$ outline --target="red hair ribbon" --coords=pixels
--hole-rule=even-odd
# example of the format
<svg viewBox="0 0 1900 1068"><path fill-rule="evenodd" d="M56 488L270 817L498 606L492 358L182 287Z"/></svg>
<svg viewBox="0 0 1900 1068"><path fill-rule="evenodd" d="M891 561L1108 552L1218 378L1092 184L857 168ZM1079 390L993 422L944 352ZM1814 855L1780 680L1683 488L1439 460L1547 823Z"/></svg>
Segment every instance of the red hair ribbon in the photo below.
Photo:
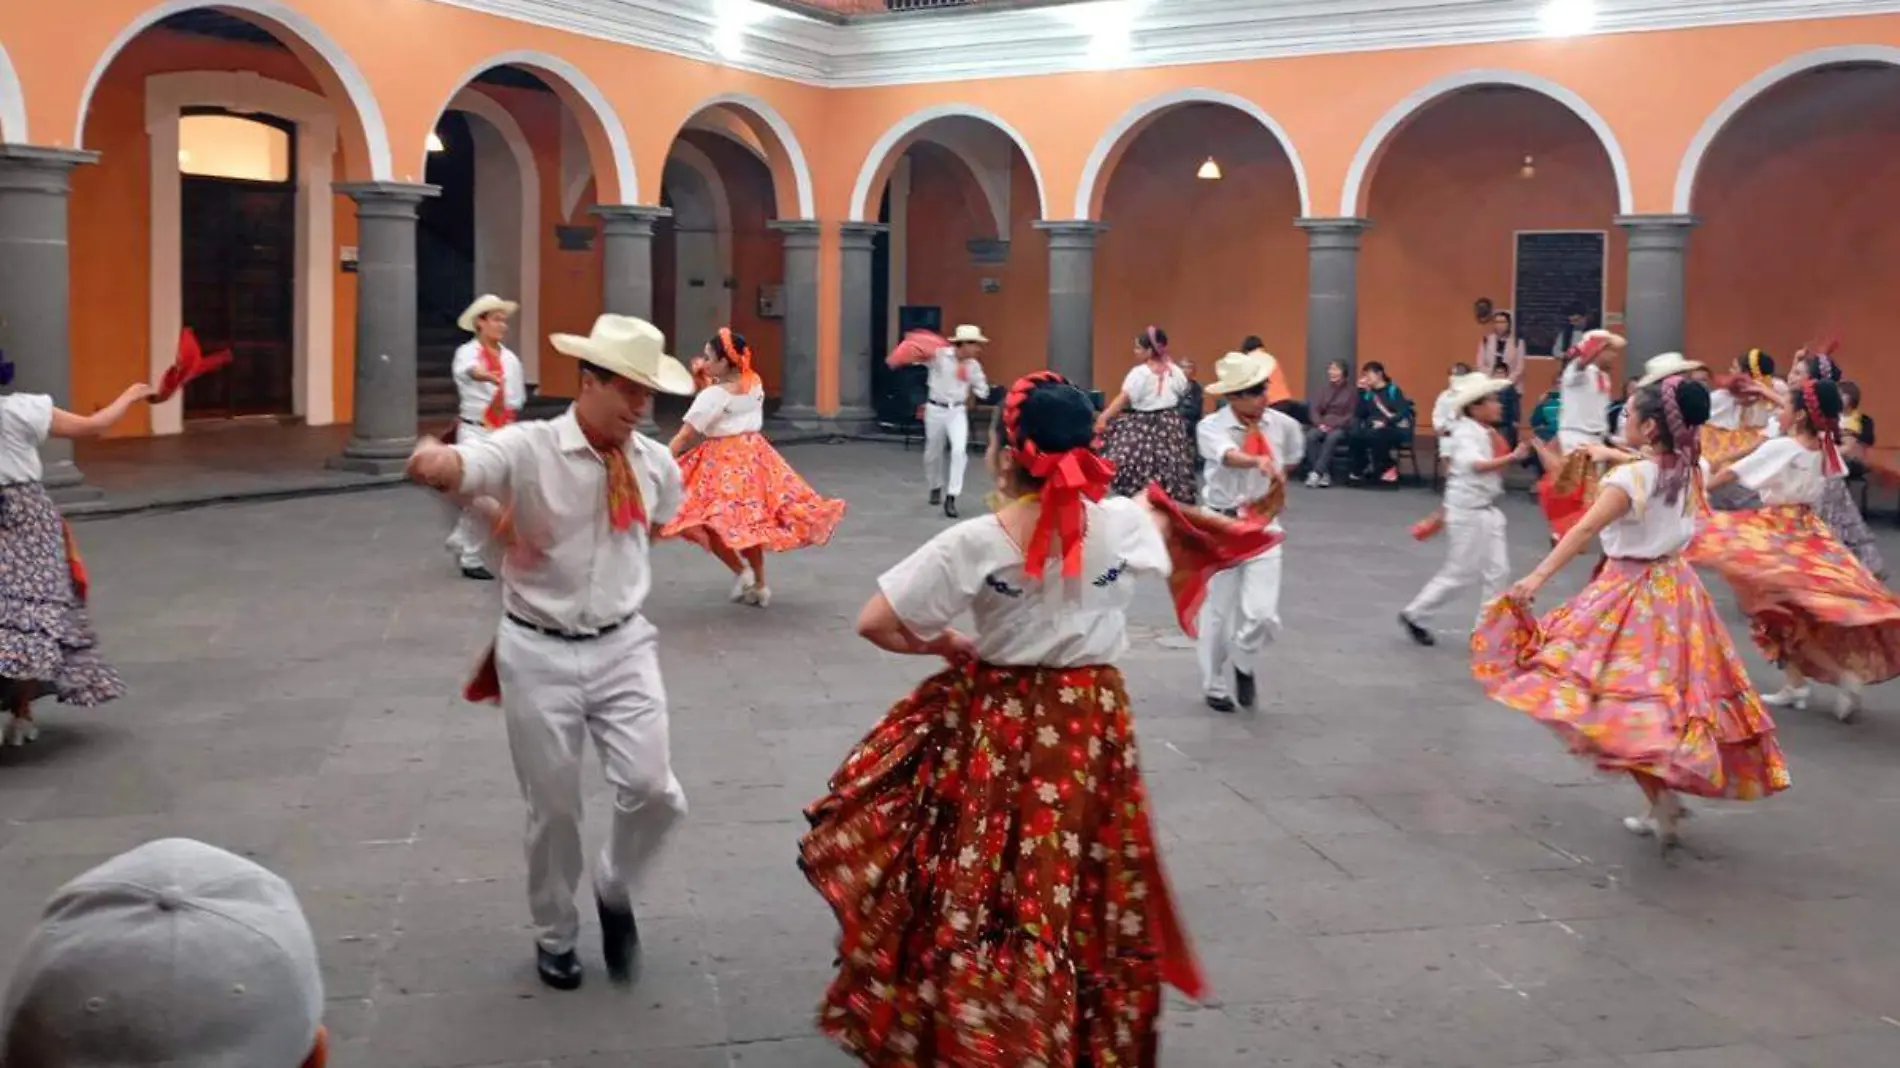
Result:
<svg viewBox="0 0 1900 1068"><path fill-rule="evenodd" d="M1025 554L1025 571L1031 578L1043 578L1052 543L1059 545L1062 553L1062 576L1069 579L1081 576L1087 501L1100 501L1107 493L1115 468L1089 448L1077 448L1049 454L1036 452L1024 457L1029 474L1041 481L1041 511Z"/></svg>
<svg viewBox="0 0 1900 1068"><path fill-rule="evenodd" d="M723 354L729 363L736 364L740 370L740 383L742 390L749 392L753 388L761 383L752 368L752 354L749 346L735 346L732 332L729 327L721 327L718 334Z"/></svg>
<svg viewBox="0 0 1900 1068"><path fill-rule="evenodd" d="M164 373L157 391L149 400L152 404L164 404L189 382L230 364L234 356L229 349L206 356L203 352L193 330L185 327L180 336L178 352L173 365Z"/></svg>
<svg viewBox="0 0 1900 1068"><path fill-rule="evenodd" d="M1814 379L1810 378L1803 383L1804 408L1820 441L1823 458L1823 474L1831 477L1845 472L1845 467L1836 442L1839 435L1837 420L1822 414Z"/></svg>

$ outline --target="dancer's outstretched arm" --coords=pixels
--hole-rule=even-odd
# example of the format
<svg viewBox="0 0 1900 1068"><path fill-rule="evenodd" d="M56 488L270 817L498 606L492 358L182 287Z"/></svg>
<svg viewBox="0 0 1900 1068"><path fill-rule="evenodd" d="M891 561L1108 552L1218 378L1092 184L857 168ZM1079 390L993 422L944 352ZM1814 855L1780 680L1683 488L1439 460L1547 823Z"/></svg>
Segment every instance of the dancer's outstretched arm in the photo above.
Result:
<svg viewBox="0 0 1900 1068"><path fill-rule="evenodd" d="M1530 602L1544 583L1583 551L1608 524L1628 513L1631 503L1628 494L1618 486L1606 484L1600 488L1597 498L1583 518L1567 532L1541 563L1528 575L1516 583L1510 590L1511 595L1526 603Z"/></svg>
<svg viewBox="0 0 1900 1068"><path fill-rule="evenodd" d="M48 434L56 438L73 439L93 437L103 433L123 417L135 402L153 397L156 391L150 384L141 382L127 387L118 398L104 408L90 415L83 416L56 407L52 410Z"/></svg>

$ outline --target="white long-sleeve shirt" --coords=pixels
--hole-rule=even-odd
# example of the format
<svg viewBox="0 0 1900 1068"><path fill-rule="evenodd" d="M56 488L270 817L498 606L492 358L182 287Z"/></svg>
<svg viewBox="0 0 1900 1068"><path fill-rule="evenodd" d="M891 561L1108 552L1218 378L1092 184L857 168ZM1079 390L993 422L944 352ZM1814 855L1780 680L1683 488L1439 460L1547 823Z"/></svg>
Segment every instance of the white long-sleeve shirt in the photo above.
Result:
<svg viewBox="0 0 1900 1068"><path fill-rule="evenodd" d="M1254 467L1232 467L1224 463L1225 457L1235 450L1243 448L1249 431L1229 405L1201 420L1196 430L1197 446L1204 463L1203 505L1215 510L1232 511L1267 494L1272 485L1268 476ZM1298 465L1303 457L1305 445L1304 433L1297 420L1269 407L1264 410L1259 423L1283 475Z"/></svg>
<svg viewBox="0 0 1900 1068"><path fill-rule="evenodd" d="M987 394L989 387L979 360L959 360L955 347L944 347L937 350L927 364L929 399L931 403L943 406L961 406L969 403L973 391L978 394ZM959 376L961 370L967 377Z"/></svg>

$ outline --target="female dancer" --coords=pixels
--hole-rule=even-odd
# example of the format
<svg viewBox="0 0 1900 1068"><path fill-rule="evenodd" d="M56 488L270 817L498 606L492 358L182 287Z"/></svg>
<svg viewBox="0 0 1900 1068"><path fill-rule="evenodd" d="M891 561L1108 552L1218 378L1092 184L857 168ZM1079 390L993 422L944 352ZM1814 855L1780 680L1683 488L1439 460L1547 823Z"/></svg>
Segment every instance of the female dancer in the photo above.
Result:
<svg viewBox="0 0 1900 1068"><path fill-rule="evenodd" d="M1820 499L1815 506L1816 512L1840 541L1877 580L1886 581L1886 567L1875 536L1867 525L1847 486L1847 442L1837 435L1837 445L1842 449L1843 465L1839 473L1828 477ZM1844 432L1849 408L1847 392L1849 385L1841 382L1842 370L1827 351L1804 349L1797 353L1787 380L1790 395L1798 393L1806 382L1812 380L1834 383L1841 392L1843 408L1838 424ZM1780 422L1778 417L1770 429L1778 434Z"/></svg>
<svg viewBox="0 0 1900 1068"><path fill-rule="evenodd" d="M1157 1064L1161 981L1197 998L1203 981L1178 923L1148 815L1126 689L1113 661L1126 649L1126 616L1136 576L1168 576L1185 630L1211 571L1278 543L1262 526L1181 509L1153 487L1141 498L1103 500L1112 472L1091 448L1093 411L1087 396L1050 371L1018 379L1006 396L1000 442L992 438L991 469L1013 498L1000 512L953 525L884 575L858 621L859 634L884 650L953 661L893 708L832 777L832 793L807 810L813 828L801 843L801 866L841 923L840 967L820 1010L818 1026L869 1066L1026 1065L1149 1068ZM949 626L967 610L977 631L967 637Z"/></svg>
<svg viewBox="0 0 1900 1068"><path fill-rule="evenodd" d="M115 401L93 415L81 416L56 407L49 395L16 393L0 396L0 684L11 719L0 738L4 744L21 745L38 737L30 704L41 695L51 694L64 704L91 707L116 699L125 692L121 678L97 655L95 635L85 606L89 590L86 573L71 530L44 489L39 446L49 437L76 439L98 436L124 416L132 404L156 395L151 385L140 383L127 387Z"/></svg>
<svg viewBox="0 0 1900 1068"><path fill-rule="evenodd" d="M670 447L680 463L685 495L678 515L661 530L662 538L683 537L713 553L736 576L730 597L735 602L766 607L771 601L763 554L825 544L846 511L846 501L821 498L762 436L764 394L762 384L751 368L752 354L744 337L724 327L703 348L703 373L711 380L696 397Z"/></svg>
<svg viewBox="0 0 1900 1068"><path fill-rule="evenodd" d="M1627 443L1642 450L1642 459L1618 467L1605 478L1590 511L1560 541L1540 565L1491 606L1473 639L1473 673L1489 696L1552 727L1574 750L1607 771L1631 774L1650 802L1648 814L1624 820L1626 828L1673 845L1683 808L1677 793L1751 800L1787 788L1789 777L1773 729L1708 594L1681 554L1694 534L1699 513L1697 429L1708 416L1708 391L1679 375L1639 390L1625 423ZM1607 559L1579 595L1537 620L1527 608L1542 585L1600 534Z"/></svg>
<svg viewBox="0 0 1900 1068"><path fill-rule="evenodd" d="M1690 551L1692 561L1718 571L1734 588L1762 653L1784 667L1786 685L1764 699L1771 705L1806 707L1811 679L1839 687L1833 712L1843 723L1858 713L1861 686L1900 676L1900 603L1837 539L1815 512L1826 482L1844 471L1837 449L1840 396L1833 383L1805 379L1784 404L1780 421L1788 430L1716 474L1711 485L1739 482L1761 497L1760 508L1712 513Z"/></svg>
<svg viewBox="0 0 1900 1068"><path fill-rule="evenodd" d="M1121 391L1096 420L1096 431L1103 436L1105 457L1116 467L1111 490L1122 497L1139 495L1151 482L1159 482L1173 500L1190 505L1197 500L1197 457L1178 410L1181 397L1189 390L1187 377L1169 356L1167 332L1151 325L1136 339L1135 355L1142 361L1126 375Z"/></svg>

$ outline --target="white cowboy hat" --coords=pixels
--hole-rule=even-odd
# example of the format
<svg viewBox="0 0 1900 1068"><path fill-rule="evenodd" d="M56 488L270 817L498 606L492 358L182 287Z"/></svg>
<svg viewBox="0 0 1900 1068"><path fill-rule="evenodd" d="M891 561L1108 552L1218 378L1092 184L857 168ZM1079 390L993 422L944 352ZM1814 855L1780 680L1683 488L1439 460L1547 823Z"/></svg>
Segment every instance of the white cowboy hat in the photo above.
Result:
<svg viewBox="0 0 1900 1068"><path fill-rule="evenodd" d="M463 332L476 333L476 323L482 316L498 311L505 316L513 316L519 309L519 303L506 300L492 294L482 294L457 318L457 325Z"/></svg>
<svg viewBox="0 0 1900 1068"><path fill-rule="evenodd" d="M665 338L660 330L643 319L604 313L597 318L589 335L552 334L549 341L558 352L663 393L685 396L694 395L695 385L691 372L678 360L664 352Z"/></svg>
<svg viewBox="0 0 1900 1068"><path fill-rule="evenodd" d="M1509 378L1500 378L1480 372L1474 372L1455 377L1451 382L1449 404L1453 411L1462 416L1467 407L1487 397L1501 392L1511 386Z"/></svg>
<svg viewBox="0 0 1900 1068"><path fill-rule="evenodd" d="M1218 360L1215 366L1216 382L1206 387L1205 392L1215 395L1224 395L1246 391L1267 382L1277 365L1274 357L1262 349L1249 353L1229 352Z"/></svg>
<svg viewBox="0 0 1900 1068"><path fill-rule="evenodd" d="M948 340L953 345L967 343L988 344L989 340L976 325L964 324L956 327L954 333Z"/></svg>
<svg viewBox="0 0 1900 1068"><path fill-rule="evenodd" d="M1676 352L1669 352L1652 357L1645 362L1643 375L1637 383L1640 388L1655 384L1669 377L1693 371L1706 369L1703 363L1687 359L1683 354Z"/></svg>

